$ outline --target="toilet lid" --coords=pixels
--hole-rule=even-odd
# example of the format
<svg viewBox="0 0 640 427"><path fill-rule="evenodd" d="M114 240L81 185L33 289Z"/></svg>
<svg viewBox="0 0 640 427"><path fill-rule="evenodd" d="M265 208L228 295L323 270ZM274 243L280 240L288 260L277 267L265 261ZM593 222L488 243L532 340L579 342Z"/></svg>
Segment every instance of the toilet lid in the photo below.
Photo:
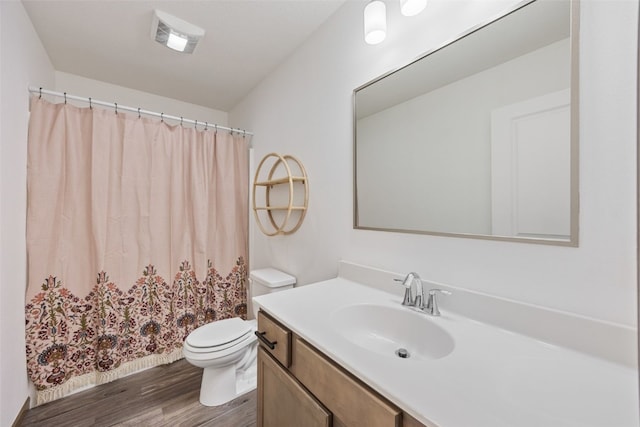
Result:
<svg viewBox="0 0 640 427"><path fill-rule="evenodd" d="M238 341L246 338L246 335L251 333L251 325L240 318L231 318L219 321L211 322L196 329L189 334L186 341L190 346L197 348L209 348L222 346L227 347L231 346Z"/></svg>

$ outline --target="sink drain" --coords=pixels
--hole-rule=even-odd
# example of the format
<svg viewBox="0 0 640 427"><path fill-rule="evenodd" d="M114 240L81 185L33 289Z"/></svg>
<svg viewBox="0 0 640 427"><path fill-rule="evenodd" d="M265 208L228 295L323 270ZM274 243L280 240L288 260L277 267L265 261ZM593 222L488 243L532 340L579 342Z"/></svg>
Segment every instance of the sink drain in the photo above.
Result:
<svg viewBox="0 0 640 427"><path fill-rule="evenodd" d="M410 355L407 349L403 348L400 348L395 351L395 353L396 355L401 358L409 358L410 356Z"/></svg>

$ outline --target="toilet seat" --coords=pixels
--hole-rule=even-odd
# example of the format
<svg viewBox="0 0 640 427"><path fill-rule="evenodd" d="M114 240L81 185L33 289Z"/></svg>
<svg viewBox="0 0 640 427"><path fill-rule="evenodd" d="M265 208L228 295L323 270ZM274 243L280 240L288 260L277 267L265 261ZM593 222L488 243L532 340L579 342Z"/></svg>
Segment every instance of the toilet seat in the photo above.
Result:
<svg viewBox="0 0 640 427"><path fill-rule="evenodd" d="M190 352L195 353L214 353L234 348L237 351L246 345L254 341L253 324L237 317L214 322L201 326L190 333L184 343L184 347Z"/></svg>

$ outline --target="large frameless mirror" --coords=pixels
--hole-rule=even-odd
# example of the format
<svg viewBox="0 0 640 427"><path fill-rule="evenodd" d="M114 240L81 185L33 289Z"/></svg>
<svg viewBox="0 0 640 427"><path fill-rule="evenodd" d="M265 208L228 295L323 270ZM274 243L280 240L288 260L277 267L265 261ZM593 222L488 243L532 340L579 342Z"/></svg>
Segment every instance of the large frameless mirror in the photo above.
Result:
<svg viewBox="0 0 640 427"><path fill-rule="evenodd" d="M578 2L567 0L534 0L520 5L503 16L468 32L452 42L430 52L411 63L354 90L354 228L362 229L508 240L578 246Z"/></svg>

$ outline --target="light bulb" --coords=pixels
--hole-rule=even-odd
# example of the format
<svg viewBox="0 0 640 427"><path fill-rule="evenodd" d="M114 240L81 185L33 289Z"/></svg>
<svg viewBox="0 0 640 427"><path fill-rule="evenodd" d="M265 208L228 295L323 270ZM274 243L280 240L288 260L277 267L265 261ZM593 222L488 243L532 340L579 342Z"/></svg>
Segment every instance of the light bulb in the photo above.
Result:
<svg viewBox="0 0 640 427"><path fill-rule="evenodd" d="M173 32L171 32L168 37L167 41L166 46L177 51L183 52L185 49L188 42L188 38L186 38Z"/></svg>
<svg viewBox="0 0 640 427"><path fill-rule="evenodd" d="M416 15L426 8L427 0L400 0L401 8L401 13L405 16L412 16Z"/></svg>
<svg viewBox="0 0 640 427"><path fill-rule="evenodd" d="M371 0L366 6L364 10L364 34L366 43L371 44L377 44L383 41L386 36L386 7L383 1L379 0Z"/></svg>

